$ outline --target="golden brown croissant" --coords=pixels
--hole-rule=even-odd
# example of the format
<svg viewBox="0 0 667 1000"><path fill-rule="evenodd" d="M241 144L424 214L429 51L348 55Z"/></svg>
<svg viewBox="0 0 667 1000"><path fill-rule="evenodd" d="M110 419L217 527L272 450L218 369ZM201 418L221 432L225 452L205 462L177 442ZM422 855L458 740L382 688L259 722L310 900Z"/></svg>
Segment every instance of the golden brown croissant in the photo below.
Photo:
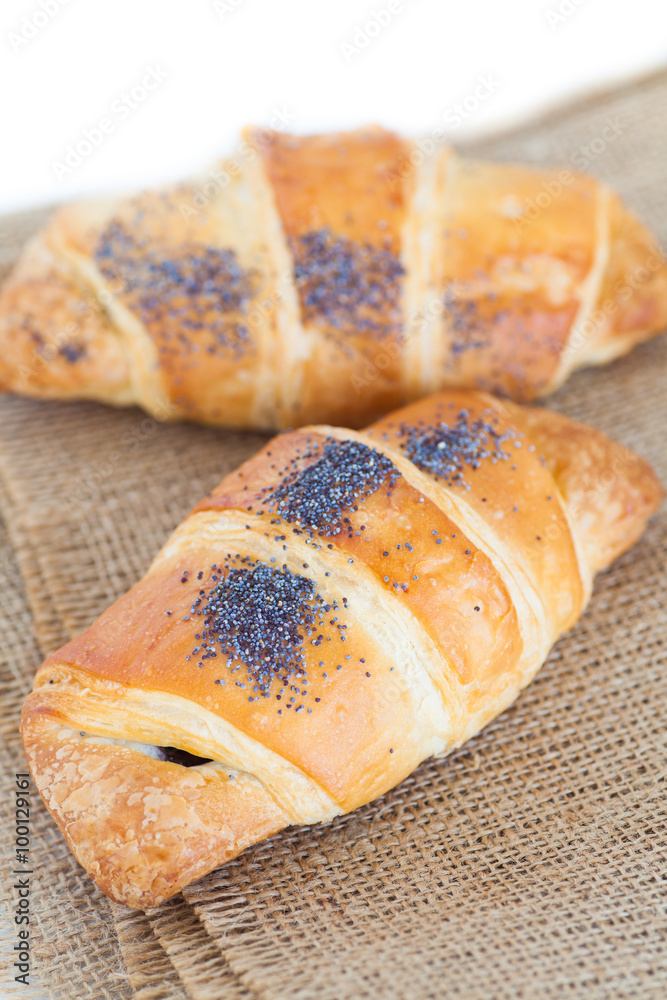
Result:
<svg viewBox="0 0 667 1000"><path fill-rule="evenodd" d="M555 640L577 620L590 594L593 576L637 540L664 495L648 463L593 429L546 410L523 408L482 393L451 390L408 406L361 433L320 425L280 435L209 494L178 527L143 579L82 634L44 661L23 711L22 734L34 781L76 856L106 894L133 907L151 907L259 840L288 825L325 821L368 802L405 778L422 760L459 746L510 704L537 671Z"/></svg>
<svg viewBox="0 0 667 1000"><path fill-rule="evenodd" d="M517 166L465 161L445 147L426 155L418 145L376 127L347 134L297 138L266 131L248 132L236 160L223 164L201 181L128 199L82 203L61 210L31 244L0 297L0 387L31 395L70 398L84 397L122 405L136 403L161 419L180 418L243 428L279 428L323 420L358 427L401 404L444 387L480 388L527 401L555 389L577 367L609 361L667 325L667 268L650 235L603 182L565 170L537 171Z"/></svg>

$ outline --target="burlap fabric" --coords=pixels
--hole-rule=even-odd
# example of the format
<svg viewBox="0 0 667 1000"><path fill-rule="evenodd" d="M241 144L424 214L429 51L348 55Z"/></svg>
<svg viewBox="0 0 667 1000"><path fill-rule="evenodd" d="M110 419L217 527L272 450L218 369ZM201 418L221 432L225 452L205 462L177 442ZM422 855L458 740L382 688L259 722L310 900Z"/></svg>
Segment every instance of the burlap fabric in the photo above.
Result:
<svg viewBox="0 0 667 1000"><path fill-rule="evenodd" d="M131 998L132 992L117 943L109 904L102 894L81 878L80 870L36 794L31 795L31 857L35 874L32 879L31 936L34 952L32 985L27 988L12 981L17 969L8 974L15 957L12 952L16 938L12 903L17 895L11 890L14 835L13 830L14 774L27 768L17 728L17 721L23 699L31 688L31 677L40 655L20 574L4 528L0 521L0 619L2 623L0 646L0 761L2 765L3 793L0 801L3 846L2 897L0 996L22 996L34 1000L46 998Z"/></svg>
<svg viewBox="0 0 667 1000"><path fill-rule="evenodd" d="M327 826L287 831L254 848L156 911L134 915L102 898L69 856L47 815L34 804L34 858L40 873L34 892L37 996L216 1000L462 997L466 1000L659 998L667 995L667 918L664 893L667 812L663 792L667 753L665 642L667 636L665 543L667 516L657 516L641 543L598 580L592 602L580 624L558 644L545 667L512 709L445 762L427 762L399 787L378 801ZM137 411L115 411L91 404L62 405L0 398L1 507L22 576L8 555L2 564L4 732L3 760L8 784L22 760L15 730L19 704L41 655L78 631L140 576L164 538L199 497L258 446L263 438L186 426L159 426ZM661 74L470 149L480 156L576 166L587 156L589 169L616 186L667 243L667 197L665 193L667 74ZM608 368L577 374L549 405L600 427L648 458L667 482L666 405L667 339L662 338ZM6 263L44 216L34 213L0 224Z"/></svg>

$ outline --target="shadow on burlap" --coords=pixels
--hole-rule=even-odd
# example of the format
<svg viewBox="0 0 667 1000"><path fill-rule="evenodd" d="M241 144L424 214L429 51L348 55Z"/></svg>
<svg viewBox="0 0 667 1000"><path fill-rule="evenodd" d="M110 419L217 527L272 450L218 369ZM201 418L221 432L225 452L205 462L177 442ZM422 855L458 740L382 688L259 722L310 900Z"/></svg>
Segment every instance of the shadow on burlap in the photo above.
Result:
<svg viewBox="0 0 667 1000"><path fill-rule="evenodd" d="M396 789L359 811L325 826L286 831L202 880L160 909L136 917L116 905L111 910L132 986L142 1000L190 995L194 1000L382 997L406 1000L460 996L466 1000L659 998L667 992L667 920L663 899L667 834L664 782L666 750L665 608L667 516L656 516L643 540L598 580L591 604L580 624L558 644L541 673L510 710L450 759L426 763ZM141 575L165 537L201 495L258 447L263 438L193 427L159 426L136 410L118 412L91 404L62 405L0 398L0 471L4 485L3 511L21 569L42 653L81 629ZM474 155L575 166L589 149L589 169L616 186L667 242L667 200L665 193L667 75L660 75L472 149ZM605 369L577 374L549 405L600 427L649 459L667 483L666 409L667 341L664 337ZM109 928L109 907L68 856L51 824L42 815L41 868L60 871L51 931L68 945L60 963L44 954L44 968L62 975L88 961L97 969L108 960L106 986L71 996L126 996L117 945L84 929ZM10 728L38 657L33 643L20 656L6 723ZM607 120L614 122L616 135L598 152ZM18 221L28 231L42 220L34 212ZM16 603L29 628L24 603Z"/></svg>

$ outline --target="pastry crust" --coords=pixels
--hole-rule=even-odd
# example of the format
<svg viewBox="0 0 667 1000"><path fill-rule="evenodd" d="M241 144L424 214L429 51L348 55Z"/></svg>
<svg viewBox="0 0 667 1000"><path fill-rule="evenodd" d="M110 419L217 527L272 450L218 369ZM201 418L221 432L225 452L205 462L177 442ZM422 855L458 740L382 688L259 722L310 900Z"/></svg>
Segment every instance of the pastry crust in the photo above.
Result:
<svg viewBox="0 0 667 1000"><path fill-rule="evenodd" d="M317 425L281 435L217 486L177 528L143 579L78 637L46 659L25 704L21 730L34 781L76 856L106 894L133 907L151 907L255 842L290 824L321 822L366 803L401 781L426 757L449 753L507 707L537 671L557 637L577 620L590 595L593 575L637 539L662 499L662 488L647 463L593 429L546 410L524 408L483 393L452 390L410 405L361 432ZM177 748L201 759L191 767L176 762L162 748Z"/></svg>
<svg viewBox="0 0 667 1000"><path fill-rule="evenodd" d="M136 403L161 419L189 419L215 425L270 429L323 421L358 427L399 405L446 386L484 389L526 401L553 391L575 368L610 361L667 325L667 267L650 233L603 183L585 175L463 160L445 146L425 156L416 144L377 127L354 132L301 138L248 129L236 159L217 164L208 177L130 199L87 202L60 210L30 247L0 294L0 389L59 398L87 397L121 405Z"/></svg>

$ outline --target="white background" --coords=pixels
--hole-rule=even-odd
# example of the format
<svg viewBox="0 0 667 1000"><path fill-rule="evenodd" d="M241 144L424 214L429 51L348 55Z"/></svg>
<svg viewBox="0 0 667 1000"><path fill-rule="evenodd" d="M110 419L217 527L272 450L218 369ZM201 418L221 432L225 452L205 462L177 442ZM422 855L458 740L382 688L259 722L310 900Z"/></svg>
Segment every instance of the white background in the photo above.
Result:
<svg viewBox="0 0 667 1000"><path fill-rule="evenodd" d="M353 127L375 121L413 135L428 132L448 117L452 139L501 127L566 98L667 63L664 5L657 0L374 0L74 0L2 0L0 11L0 142L0 211L8 212L83 194L116 191L186 175L233 148L240 128L247 123L268 124L276 110L289 118L289 131L304 132ZM94 149L62 177L55 176L69 146L78 144L105 117L112 126ZM134 101L131 94L150 68L167 77L141 100ZM484 78L492 91L482 101L473 95ZM465 118L454 110L463 101Z"/></svg>

